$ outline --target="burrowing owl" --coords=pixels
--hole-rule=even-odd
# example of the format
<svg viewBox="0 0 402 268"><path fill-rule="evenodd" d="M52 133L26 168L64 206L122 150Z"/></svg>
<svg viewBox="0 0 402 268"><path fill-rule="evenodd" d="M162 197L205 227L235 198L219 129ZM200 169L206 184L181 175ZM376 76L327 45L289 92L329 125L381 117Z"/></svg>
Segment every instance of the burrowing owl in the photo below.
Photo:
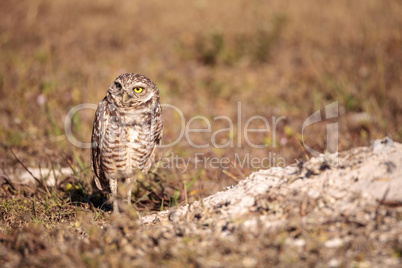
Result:
<svg viewBox="0 0 402 268"><path fill-rule="evenodd" d="M127 202L131 203L131 183L134 182L136 170L140 170L146 174L149 170L151 165L154 160L156 146L161 143L163 125L159 100L159 91L156 85L149 79L145 76L133 73L128 73L119 76L111 85L108 90L105 97L100 103L96 111L92 134L92 152L91 157L94 176L94 183L99 190L104 190L112 193L113 201L113 207L114 211L118 212L117 195L117 184L118 180L124 180L128 190Z"/></svg>

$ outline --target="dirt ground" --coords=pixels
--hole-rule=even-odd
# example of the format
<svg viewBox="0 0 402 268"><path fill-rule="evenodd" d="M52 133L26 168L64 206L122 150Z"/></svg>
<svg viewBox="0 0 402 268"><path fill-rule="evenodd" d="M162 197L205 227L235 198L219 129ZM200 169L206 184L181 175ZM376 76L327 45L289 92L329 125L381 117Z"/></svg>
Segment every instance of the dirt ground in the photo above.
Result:
<svg viewBox="0 0 402 268"><path fill-rule="evenodd" d="M401 264L400 213L399 201L383 199L384 188L379 188L371 204L364 203L368 198L357 187L377 189L375 184L354 183L352 189L358 193L347 198L339 193L327 198L322 191L301 189L318 178L322 171L307 167L323 160L312 156L337 150L343 152L365 146L366 153L375 155L370 142L388 136L398 147L402 140L402 6L399 0L317 1L208 1L119 1L103 0L94 2L35 0L11 1L0 2L0 213L0 266L46 266L50 263L63 266L226 266L305 266L360 267ZM147 177L140 175L132 196L133 207L125 207L119 218L111 213L107 197L92 190L89 149L71 142L71 137L84 144L90 141L94 110L114 79L123 72L141 73L152 79L160 90L165 125L163 144L168 145L158 150L156 166ZM279 170L288 166L299 168L303 176L312 177L285 183L296 187L286 194L276 187L265 188L253 199L239 200L240 216L222 220L223 209L234 205L225 203L212 207L201 202L207 197L247 183L261 169ZM375 182L389 182L391 174L384 167L394 170L393 164L371 165L370 175L384 172ZM146 216L159 211L167 211L154 221L145 223ZM355 206L359 214L349 215L343 211L344 206ZM210 131L186 134L186 129L207 129L210 122ZM181 215L179 206L194 207L190 212ZM311 115L319 115L321 119L309 125ZM78 107L83 108L69 118L69 111ZM356 170L350 169L354 179L359 176ZM395 196L390 189L385 198ZM247 128L263 130L248 133ZM337 204L334 199L347 200ZM352 176L341 175L347 181Z"/></svg>
<svg viewBox="0 0 402 268"><path fill-rule="evenodd" d="M93 267L148 267L157 266L180 267L184 266L199 267L264 267L268 266L289 267L401 267L402 260L402 145L388 138L376 141L371 147L361 147L337 154L327 154L283 168L275 167L253 173L236 185L196 202L149 215L137 211L131 206L121 203L122 210L121 214L111 214L82 202L54 202L56 198L44 195L40 198L31 200L15 195L0 206L3 221L0 251L0 260L3 267L34 266ZM8 189L9 194L16 193L14 183L3 181L3 189ZM85 196L76 184L70 194Z"/></svg>

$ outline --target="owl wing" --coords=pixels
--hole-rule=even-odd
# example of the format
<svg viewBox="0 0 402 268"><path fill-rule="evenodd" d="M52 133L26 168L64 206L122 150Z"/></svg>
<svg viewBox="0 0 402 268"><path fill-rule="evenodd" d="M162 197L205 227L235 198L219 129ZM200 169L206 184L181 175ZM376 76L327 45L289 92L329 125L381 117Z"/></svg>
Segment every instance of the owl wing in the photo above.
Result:
<svg viewBox="0 0 402 268"><path fill-rule="evenodd" d="M163 133L163 121L161 115L161 107L159 104L155 111L155 118L153 123L155 124L155 130L153 134L153 138L152 143L153 141L153 146L150 154L148 160L145 162L143 170L141 171L145 174L147 174L153 162L154 162L156 146L161 144Z"/></svg>
<svg viewBox="0 0 402 268"><path fill-rule="evenodd" d="M92 154L91 155L91 163L93 171L95 175L93 178L94 182L99 190L104 190L103 184L105 184L106 180L102 169L101 160L103 141L105 134L109 121L110 116L110 112L108 108L108 103L105 97L99 104L95 114L95 118L92 132L91 147Z"/></svg>

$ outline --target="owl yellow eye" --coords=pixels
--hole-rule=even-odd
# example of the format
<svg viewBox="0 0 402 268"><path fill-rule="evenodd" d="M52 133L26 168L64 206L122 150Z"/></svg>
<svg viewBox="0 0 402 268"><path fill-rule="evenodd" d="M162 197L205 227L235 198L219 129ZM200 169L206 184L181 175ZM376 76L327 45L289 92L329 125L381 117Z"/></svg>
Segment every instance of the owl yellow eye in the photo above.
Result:
<svg viewBox="0 0 402 268"><path fill-rule="evenodd" d="M135 88L134 89L135 93L140 93L144 90L143 89L142 87L137 87Z"/></svg>

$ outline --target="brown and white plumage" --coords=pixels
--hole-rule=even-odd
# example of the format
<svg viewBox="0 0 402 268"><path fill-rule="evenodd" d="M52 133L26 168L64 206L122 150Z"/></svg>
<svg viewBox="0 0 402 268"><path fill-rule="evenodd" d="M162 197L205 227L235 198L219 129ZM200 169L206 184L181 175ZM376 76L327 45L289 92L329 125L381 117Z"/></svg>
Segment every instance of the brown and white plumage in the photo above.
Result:
<svg viewBox="0 0 402 268"><path fill-rule="evenodd" d="M163 123L161 113L161 107L159 101L159 91L156 85L149 79L142 75L131 73L119 75L109 88L105 97L99 104L95 116L92 134L92 152L91 157L94 176L94 182L98 189L107 191L112 193L114 210L118 210L116 198L117 192L117 180L124 180L129 186L137 170L141 170L145 175L149 170L154 160L156 146L161 144ZM128 202L131 202L131 189L128 192Z"/></svg>

